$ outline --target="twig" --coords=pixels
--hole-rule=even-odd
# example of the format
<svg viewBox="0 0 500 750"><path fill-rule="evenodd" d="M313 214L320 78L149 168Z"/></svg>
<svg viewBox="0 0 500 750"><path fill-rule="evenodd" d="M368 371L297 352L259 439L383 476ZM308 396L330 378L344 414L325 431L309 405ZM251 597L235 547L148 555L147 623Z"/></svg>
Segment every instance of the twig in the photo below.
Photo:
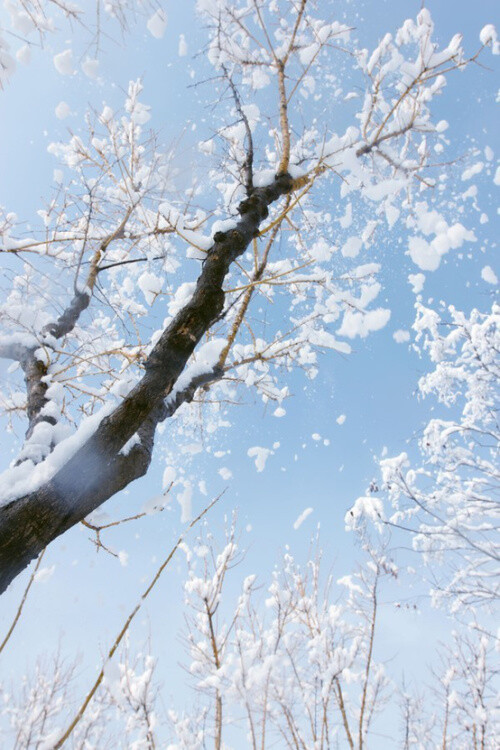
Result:
<svg viewBox="0 0 500 750"><path fill-rule="evenodd" d="M116 558L119 556L106 546L102 541L100 534L103 530L121 525L128 522L140 519L149 514L145 511L140 513L105 524L100 525L94 524L82 518L81 524L95 532L96 536L95 540L93 539L89 539L95 544L97 551L101 548ZM162 494L164 498L170 491L173 485L173 481ZM161 513L163 507L158 509Z"/></svg>
<svg viewBox="0 0 500 750"><path fill-rule="evenodd" d="M25 590L13 621L5 637L0 646L0 654L9 640L18 622L25 604L28 594L33 583L37 572L39 568L45 552L45 549L40 553Z"/></svg>

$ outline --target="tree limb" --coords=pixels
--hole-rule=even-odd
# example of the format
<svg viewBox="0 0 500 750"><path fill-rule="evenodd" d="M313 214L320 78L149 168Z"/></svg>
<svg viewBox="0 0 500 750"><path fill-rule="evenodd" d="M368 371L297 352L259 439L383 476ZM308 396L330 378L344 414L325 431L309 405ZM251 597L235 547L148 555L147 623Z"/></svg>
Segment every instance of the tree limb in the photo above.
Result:
<svg viewBox="0 0 500 750"><path fill-rule="evenodd" d="M235 228L226 232L217 232L205 259L192 298L178 313L162 334L146 360L144 376L111 414L104 418L95 432L48 482L24 496L7 502L0 508L0 593L4 590L18 573L51 541L80 521L101 504L147 471L151 460L156 425L169 415L163 400L173 389L196 346L222 311L225 298L223 284L231 264L242 254L259 231L260 224L268 216L268 207L282 196L293 191L293 180L288 174L278 173L270 185L255 189L250 197L240 203L238 210L240 217ZM140 440L127 455L120 454L120 450L137 431ZM184 392L187 401L191 392Z"/></svg>

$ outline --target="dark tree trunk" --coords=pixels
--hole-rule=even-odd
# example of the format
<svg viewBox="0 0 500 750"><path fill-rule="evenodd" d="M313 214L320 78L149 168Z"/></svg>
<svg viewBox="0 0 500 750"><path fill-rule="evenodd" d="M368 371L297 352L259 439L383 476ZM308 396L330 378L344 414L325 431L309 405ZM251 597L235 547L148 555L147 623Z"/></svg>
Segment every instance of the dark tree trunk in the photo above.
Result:
<svg viewBox="0 0 500 750"><path fill-rule="evenodd" d="M224 304L223 283L232 262L244 252L254 237L258 235L260 224L267 215L269 205L293 189L293 181L288 174L278 174L271 185L252 190L250 195L238 208L240 217L234 230L215 234L213 246L208 252L192 298L164 331L145 362L145 374L119 406L101 422L97 430L53 478L34 492L0 505L0 592L4 591L9 584L47 544L70 528L131 482L146 473L151 462L156 425L169 416L184 402L190 400L199 385L219 378L221 373L215 371L195 381L175 397L174 403L167 407L164 400L174 386L199 341L222 312ZM141 440L125 455L120 454L120 450L136 432ZM70 312L75 319L89 303L74 307Z"/></svg>

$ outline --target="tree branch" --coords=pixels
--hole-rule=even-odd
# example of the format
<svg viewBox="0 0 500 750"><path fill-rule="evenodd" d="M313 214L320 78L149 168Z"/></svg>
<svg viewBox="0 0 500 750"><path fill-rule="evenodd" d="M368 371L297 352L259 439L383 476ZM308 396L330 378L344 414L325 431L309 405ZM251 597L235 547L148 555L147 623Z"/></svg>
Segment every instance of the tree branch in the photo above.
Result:
<svg viewBox="0 0 500 750"><path fill-rule="evenodd" d="M42 341L49 336L55 339L61 339L73 330L81 315L89 306L99 270L99 265L103 255L113 241L122 237L124 230L134 208L129 208L117 228L100 243L92 258L83 291L76 289L73 298L60 316L54 321L44 326L41 331ZM27 405L28 427L26 434L27 441L31 437L37 424L44 422L54 425L57 420L52 416L42 414L43 407L47 404L46 394L49 386L45 379L48 371L48 365L37 356L37 347L24 348L20 361L24 371L27 394ZM20 458L19 463L30 457L29 451L26 456Z"/></svg>
<svg viewBox="0 0 500 750"><path fill-rule="evenodd" d="M80 521L110 497L146 472L151 461L156 425L170 414L163 400L170 393L198 343L222 311L225 297L223 285L230 266L246 249L259 230L260 223L268 216L268 206L293 189L293 179L287 174L278 174L270 185L255 189L249 198L240 203L238 210L240 217L235 228L226 232L217 232L205 259L192 297L163 332L146 360L144 376L111 414L103 419L96 431L87 441L49 481L29 494L6 503L0 509L0 593L12 580L48 543ZM137 431L140 440L127 455L121 455L120 450ZM188 388L184 390L183 402L192 396Z"/></svg>

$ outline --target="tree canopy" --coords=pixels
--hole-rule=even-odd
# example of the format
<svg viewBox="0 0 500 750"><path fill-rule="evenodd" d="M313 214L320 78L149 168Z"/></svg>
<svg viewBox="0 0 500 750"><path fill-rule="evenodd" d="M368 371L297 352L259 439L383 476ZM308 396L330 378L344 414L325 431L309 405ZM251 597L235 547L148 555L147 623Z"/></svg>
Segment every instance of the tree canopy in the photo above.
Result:
<svg viewBox="0 0 500 750"><path fill-rule="evenodd" d="M446 77L474 63L486 47L498 48L494 27L483 28L479 46L466 54L459 34L442 46L434 42L431 15L425 8L371 51L356 46L349 24L323 19L305 1L298 3L200 3L198 8L209 33L205 53L220 100L212 115L214 137L199 144L209 163L206 180L196 176L183 191L176 184L175 151L165 153L149 129L150 109L141 99L141 81L130 82L122 111L115 112L107 105L86 115L86 129L48 147L61 163L59 186L40 215L43 227L27 236L11 212L3 215L2 254L15 259L1 313L5 328L0 353L19 365L4 403L10 418L26 415L26 436L16 461L3 477L0 528L2 586L55 538L149 469L158 425L195 397L234 398L238 386L257 388L263 398L281 404L288 390L280 371L300 366L313 378L319 351L350 352L350 340L383 328L391 312L377 304L379 263L359 263L360 251L376 243L377 231L408 231L409 256L421 270L433 271L446 253L476 239L435 188L442 177L445 122L432 120L432 101L445 87ZM332 130L330 114L338 85L332 71L340 62L356 95L354 108L344 93L347 127ZM51 26L22 6L12 12L13 28L31 24L41 35ZM278 311L260 324L248 320L256 301ZM54 57L55 68L63 74L72 73L71 48ZM52 4L35 4L36 11L49 13ZM159 29L158 10L152 23L153 36ZM73 12L63 6L58 12L70 17Z"/></svg>
<svg viewBox="0 0 500 750"><path fill-rule="evenodd" d="M174 493L180 507L181 536L150 574L84 700L68 719L74 666L37 669L26 692L3 717L16 734L15 747L99 747L113 740L113 722L126 721L125 747L155 748L157 706L153 655L131 653L128 631L177 551L185 554L186 648L204 707L186 717L170 710L171 742L166 748L227 747L232 740L225 723L237 715L250 748L277 742L290 748L371 747L386 694L401 704L403 747L494 748L492 623L498 604L498 307L492 298L498 280L493 265L495 201L492 190L500 184L489 120L494 96L474 98L475 82L489 76L500 46L493 24L444 38L425 2L411 17L389 19L384 34L371 33L372 15L357 2L320 0L199 0L189 9L170 10L159 2L68 3L51 0L6 1L0 17L0 96L8 97L30 77L65 82L67 97L53 109L58 124L27 174L9 174L14 197L0 209L0 254L3 265L0 311L0 405L8 453L0 479L0 592L31 564L16 612L0 648L1 655L16 629L30 590L52 570L39 567L57 539L77 526L89 533L97 550L126 566L128 553L107 542L109 530L167 510ZM348 358L359 417L380 384L367 373L357 386L357 357L378 336L405 351L415 375L413 399L423 406L418 427L400 424L396 440L382 418L373 450L377 468L364 493L336 499L335 524L352 532L359 549L358 566L337 580L322 572L319 540L303 567L288 548L267 580L264 606L253 573L240 581L234 605L221 609L228 578L240 560L237 522L226 517L222 541L204 524L221 491L211 480L214 474L232 491L241 479L229 459L232 441L245 441L245 421L260 402L287 434L289 404L301 398L341 427L347 419L341 390L333 399L326 382ZM397 690L375 648L385 597L398 608L391 586L416 576L419 596L428 596L459 626L434 683L444 714L429 713L415 694ZM280 449L280 441L265 436L245 442L244 455L260 474ZM129 493L126 512L107 517L100 507L124 490ZM173 55L169 15L190 18L193 33L179 33ZM393 382L392 350L376 349L383 381ZM23 181L44 198L34 210L16 191ZM471 116L472 101L479 111L470 139L458 127ZM149 500L135 493L135 480L151 475ZM180 106L173 93L182 72L190 79ZM292 527L297 531L313 512L311 496ZM49 157L53 180L39 181L39 165ZM314 430L311 444L328 448L330 440ZM149 56L150 44L166 50L171 57ZM196 543L184 539L194 525L201 526ZM360 429L354 451L361 455L366 437ZM19 118L13 106L7 109L11 130ZM298 460L290 451L281 468Z"/></svg>

